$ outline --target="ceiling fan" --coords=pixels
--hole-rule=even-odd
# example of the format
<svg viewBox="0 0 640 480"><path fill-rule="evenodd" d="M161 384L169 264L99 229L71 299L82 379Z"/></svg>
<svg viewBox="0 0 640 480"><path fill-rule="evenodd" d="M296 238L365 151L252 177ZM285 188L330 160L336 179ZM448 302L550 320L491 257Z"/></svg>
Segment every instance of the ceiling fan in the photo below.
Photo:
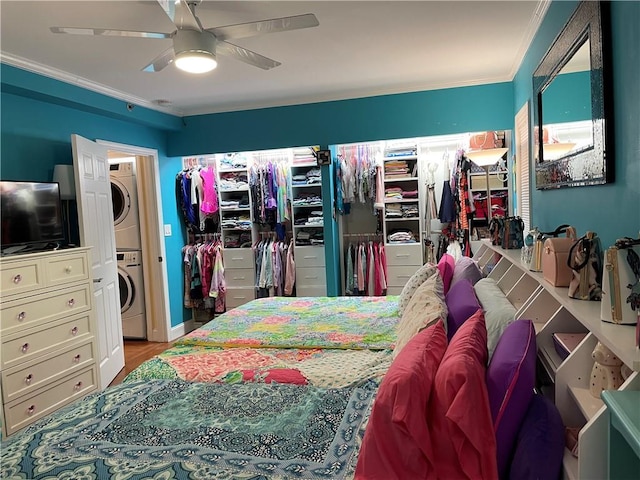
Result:
<svg viewBox="0 0 640 480"><path fill-rule="evenodd" d="M176 30L170 33L88 28L64 27L49 27L53 33L84 35L171 39L174 44L141 69L146 72L158 72L174 61L177 67L191 73L203 73L213 70L217 65L216 54L227 55L248 64L266 70L279 66L281 63L229 42L227 40L318 26L319 22L313 13L204 29L195 13L195 7L203 0L157 0L167 15L176 26Z"/></svg>

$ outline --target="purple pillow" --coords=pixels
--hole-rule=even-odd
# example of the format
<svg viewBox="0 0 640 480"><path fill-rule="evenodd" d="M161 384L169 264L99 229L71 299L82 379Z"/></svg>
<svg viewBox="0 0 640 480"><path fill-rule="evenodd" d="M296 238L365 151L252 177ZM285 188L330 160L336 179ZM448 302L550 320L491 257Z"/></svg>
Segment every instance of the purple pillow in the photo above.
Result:
<svg viewBox="0 0 640 480"><path fill-rule="evenodd" d="M565 445L564 434L565 429L559 411L551 401L542 395L534 395L531 400L517 437L516 447L511 464L509 480L535 480L542 479L557 480L561 477L564 449Z"/></svg>
<svg viewBox="0 0 640 480"><path fill-rule="evenodd" d="M454 272L455 266L455 260L453 256L446 253L445 252L440 259L437 265L439 271L443 282L445 296L449 290Z"/></svg>
<svg viewBox="0 0 640 480"><path fill-rule="evenodd" d="M450 287L451 289L455 284L464 279L468 279L471 283L473 285L482 278L482 273L476 261L472 258L463 256L459 258L455 264L453 275Z"/></svg>
<svg viewBox="0 0 640 480"><path fill-rule="evenodd" d="M472 283L468 279L464 279L451 286L451 287L445 298L448 310L447 323L447 335L449 341L454 334L466 320L472 316L481 307L476 296Z"/></svg>
<svg viewBox="0 0 640 480"><path fill-rule="evenodd" d="M537 351L535 330L532 320L517 320L507 326L499 339L487 369L486 378L490 406L496 438L498 469L500 478L507 478L509 466L513 452L516 438L531 399L534 393L536 358Z"/></svg>

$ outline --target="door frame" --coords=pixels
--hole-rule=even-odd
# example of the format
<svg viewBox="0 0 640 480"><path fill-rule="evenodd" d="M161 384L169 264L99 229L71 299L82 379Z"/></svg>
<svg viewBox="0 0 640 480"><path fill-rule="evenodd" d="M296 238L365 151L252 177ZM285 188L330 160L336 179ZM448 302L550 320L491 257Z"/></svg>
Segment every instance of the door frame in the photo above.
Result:
<svg viewBox="0 0 640 480"><path fill-rule="evenodd" d="M97 139L97 143L106 146L110 152L126 153L136 157L136 185L140 223L141 249L143 269L144 294L147 324L147 337L148 341L163 342L169 342L171 329L169 307L168 276L166 266L166 250L162 222L163 217L160 193L158 150L149 148L129 145Z"/></svg>

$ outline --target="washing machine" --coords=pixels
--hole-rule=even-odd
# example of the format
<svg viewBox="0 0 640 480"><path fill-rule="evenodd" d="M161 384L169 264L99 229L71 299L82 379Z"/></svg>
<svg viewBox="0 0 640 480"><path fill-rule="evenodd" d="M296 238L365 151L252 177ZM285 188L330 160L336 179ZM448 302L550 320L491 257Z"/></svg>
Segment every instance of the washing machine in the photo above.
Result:
<svg viewBox="0 0 640 480"><path fill-rule="evenodd" d="M125 251L116 253L117 259L120 295L120 302L123 327L123 337L128 338L142 339L146 338L146 321L144 297L144 290L142 264L140 251Z"/></svg>
<svg viewBox="0 0 640 480"><path fill-rule="evenodd" d="M110 164L110 175L116 245L116 250L141 250L138 203L136 181L133 163L129 162Z"/></svg>

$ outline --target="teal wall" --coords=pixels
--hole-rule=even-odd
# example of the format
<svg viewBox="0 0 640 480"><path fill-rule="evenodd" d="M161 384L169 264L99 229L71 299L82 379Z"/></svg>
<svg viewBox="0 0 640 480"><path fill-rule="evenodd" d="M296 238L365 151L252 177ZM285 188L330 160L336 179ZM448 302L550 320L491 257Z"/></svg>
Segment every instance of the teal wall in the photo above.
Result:
<svg viewBox="0 0 640 480"><path fill-rule="evenodd" d="M180 118L138 107L129 112L124 102L6 65L1 66L1 150L0 177L4 179L50 180L55 163L71 163L70 135L76 133L85 137L156 149L159 153L163 223L172 225L174 235L165 239L169 285L171 324L175 327L191 316L182 309L182 263L180 250L185 240L174 196L174 177L181 167L181 155L189 155L306 145L333 145L343 143L446 134L493 129L512 129L514 115L525 102L532 102L532 72L577 5L574 1L553 2L513 82L302 105ZM545 229L567 222L574 224L580 233L590 228L598 232L606 246L622 235L636 236L640 227L640 89L637 82L640 73L640 2L613 2L611 9L612 16L616 182L611 185L532 192L533 224ZM337 269L340 261L336 258L332 264Z"/></svg>
<svg viewBox="0 0 640 480"><path fill-rule="evenodd" d="M601 238L604 248L610 245L618 238L624 236L638 237L640 226L640 90L638 83L640 69L640 2L615 1L610 3L612 56L610 63L613 80L613 100L612 105L614 129L613 153L615 165L615 183L605 185L540 191L535 189L533 173L531 177L531 202L532 224L546 230L552 229L563 223L572 223L580 235L589 230L596 231ZM532 75L536 67L579 3L572 1L553 1L514 79L514 115L525 102L529 102L532 123L533 113L533 94Z"/></svg>
<svg viewBox="0 0 640 480"><path fill-rule="evenodd" d="M563 74L555 78L551 84L543 91L544 117L543 121L544 125L570 122L588 120L592 118L590 101L591 97L591 91L590 72L580 72Z"/></svg>

